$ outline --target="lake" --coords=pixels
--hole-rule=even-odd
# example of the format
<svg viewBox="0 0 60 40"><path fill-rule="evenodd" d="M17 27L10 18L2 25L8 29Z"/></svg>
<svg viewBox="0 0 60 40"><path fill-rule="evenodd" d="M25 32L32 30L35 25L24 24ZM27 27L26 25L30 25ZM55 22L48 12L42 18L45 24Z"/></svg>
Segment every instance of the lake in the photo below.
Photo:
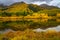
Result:
<svg viewBox="0 0 60 40"><path fill-rule="evenodd" d="M0 20L0 31L1 29L0 33L9 31L10 30L15 30L13 31L20 30L24 30L28 28L29 29L33 29L35 31L40 32L40 31L53 30L60 31L60 19L56 19L58 18L54 19L18 19L20 20L17 19L13 21L14 20L4 20L6 21Z"/></svg>

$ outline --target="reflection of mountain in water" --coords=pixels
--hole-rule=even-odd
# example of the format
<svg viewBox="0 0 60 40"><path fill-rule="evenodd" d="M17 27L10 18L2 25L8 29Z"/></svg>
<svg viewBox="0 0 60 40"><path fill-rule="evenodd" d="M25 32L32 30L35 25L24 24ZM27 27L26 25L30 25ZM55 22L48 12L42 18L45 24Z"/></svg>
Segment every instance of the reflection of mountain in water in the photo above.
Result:
<svg viewBox="0 0 60 40"><path fill-rule="evenodd" d="M59 26L50 28L45 29L45 30L39 28L37 29L32 30L38 32L44 31L51 30L56 30L57 32L60 31L60 24Z"/></svg>
<svg viewBox="0 0 60 40"><path fill-rule="evenodd" d="M40 32L44 32L49 31L49 30L54 32L55 31L59 32L60 30L60 25L58 26L45 29L39 29L41 28L33 29L33 31ZM1 30L0 33L5 33L9 31L11 31L16 32L14 30L10 29L4 29L6 30Z"/></svg>
<svg viewBox="0 0 60 40"><path fill-rule="evenodd" d="M44 29L52 27L56 27L56 26L60 25L60 21L57 20L60 20L60 19L18 19L20 20L10 21L12 20L6 21L0 21L0 24L1 28L0 29L7 29L20 30L24 30L28 28L31 29L35 29L40 28Z"/></svg>

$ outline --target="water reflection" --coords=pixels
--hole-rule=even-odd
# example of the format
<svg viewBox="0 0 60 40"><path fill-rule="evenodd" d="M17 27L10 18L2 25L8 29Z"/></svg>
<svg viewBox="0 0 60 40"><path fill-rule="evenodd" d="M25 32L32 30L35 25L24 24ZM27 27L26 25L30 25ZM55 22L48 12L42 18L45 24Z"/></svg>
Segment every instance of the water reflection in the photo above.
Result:
<svg viewBox="0 0 60 40"><path fill-rule="evenodd" d="M54 30L58 32L60 31L60 25L55 27L44 29L45 30L38 28L33 30L33 31L40 32L44 31L45 32L48 30Z"/></svg>
<svg viewBox="0 0 60 40"><path fill-rule="evenodd" d="M15 30L26 29L26 28L33 29L41 28L42 29L46 29L51 27L55 27L59 25L60 25L60 19L56 18L52 19L48 19L44 18L45 19L40 19L36 18L38 19L35 18L31 19L33 18L29 19L31 18L26 19L22 19L18 18L10 19L6 18L8 19L2 20L1 18L0 23L0 30L3 29L9 29L7 28L11 29L10 28Z"/></svg>
<svg viewBox="0 0 60 40"><path fill-rule="evenodd" d="M54 30L58 32L60 31L60 25L55 27L45 29L37 28L38 29L33 29L33 31L38 32L43 32L41 31L45 32L49 30ZM14 30L10 29L4 29L6 30L1 30L0 33L7 33L5 32L11 31L16 32Z"/></svg>

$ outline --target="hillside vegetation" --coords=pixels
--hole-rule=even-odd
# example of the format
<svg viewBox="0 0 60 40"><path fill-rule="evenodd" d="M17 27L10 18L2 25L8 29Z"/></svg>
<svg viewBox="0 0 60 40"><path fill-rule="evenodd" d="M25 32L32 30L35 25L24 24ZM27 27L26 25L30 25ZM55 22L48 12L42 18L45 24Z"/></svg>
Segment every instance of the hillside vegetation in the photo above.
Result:
<svg viewBox="0 0 60 40"><path fill-rule="evenodd" d="M2 6L4 5L0 6L0 29L10 28L14 30L24 30L29 28L30 29L41 28L45 29L46 28L53 27L59 25L60 25L60 8L52 6L51 6L44 4L43 4L39 6L40 5L31 4L27 4L23 2L19 2L15 3L9 6Z"/></svg>

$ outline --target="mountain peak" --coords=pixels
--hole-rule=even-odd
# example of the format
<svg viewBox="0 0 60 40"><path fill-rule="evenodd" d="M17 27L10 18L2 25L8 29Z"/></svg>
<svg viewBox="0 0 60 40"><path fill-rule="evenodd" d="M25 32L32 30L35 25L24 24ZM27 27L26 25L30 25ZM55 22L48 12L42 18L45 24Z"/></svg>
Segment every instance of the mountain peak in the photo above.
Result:
<svg viewBox="0 0 60 40"><path fill-rule="evenodd" d="M17 5L22 4L26 4L26 3L22 1L20 2L16 2L10 5Z"/></svg>
<svg viewBox="0 0 60 40"><path fill-rule="evenodd" d="M51 6L46 4L42 4L39 6L47 9L54 9L59 7L53 6Z"/></svg>
<svg viewBox="0 0 60 40"><path fill-rule="evenodd" d="M50 5L44 4L39 5L42 7L45 7Z"/></svg>

